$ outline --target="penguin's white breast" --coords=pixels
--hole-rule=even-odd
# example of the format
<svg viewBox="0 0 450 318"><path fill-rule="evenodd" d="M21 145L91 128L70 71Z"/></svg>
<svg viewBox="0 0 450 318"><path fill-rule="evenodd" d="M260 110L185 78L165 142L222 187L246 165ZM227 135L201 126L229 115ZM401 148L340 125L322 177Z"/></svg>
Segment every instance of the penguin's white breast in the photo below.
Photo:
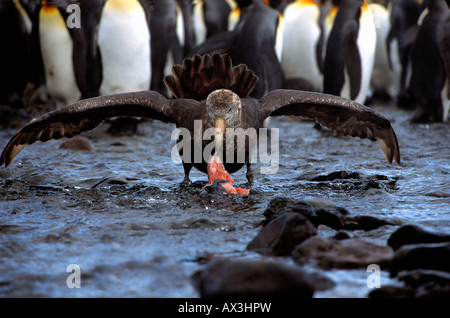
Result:
<svg viewBox="0 0 450 318"><path fill-rule="evenodd" d="M312 83L320 91L323 79L318 66L316 55L316 46L320 36L321 31L318 23L320 12L317 6L313 5L302 5L294 3L286 8L284 14L283 46L282 53L282 66L284 74L287 79L296 78L301 78L306 79Z"/></svg>
<svg viewBox="0 0 450 318"><path fill-rule="evenodd" d="M361 13L359 30L357 42L359 48L362 66L361 89L356 99L355 100L361 103L364 103L369 89L375 60L376 44L377 37L375 24L373 14L371 10L364 8Z"/></svg>
<svg viewBox="0 0 450 318"><path fill-rule="evenodd" d="M75 102L82 96L76 82L72 56L73 54L73 42L63 18L56 7L43 7L40 12L39 17L39 37L42 57L45 70L46 85L49 93L55 101L58 107Z"/></svg>
<svg viewBox="0 0 450 318"><path fill-rule="evenodd" d="M150 35L146 15L138 1L112 0L108 0L102 12L98 30L98 43L101 55L103 71L103 79L100 88L100 95L149 89L150 85L151 72L150 59Z"/></svg>

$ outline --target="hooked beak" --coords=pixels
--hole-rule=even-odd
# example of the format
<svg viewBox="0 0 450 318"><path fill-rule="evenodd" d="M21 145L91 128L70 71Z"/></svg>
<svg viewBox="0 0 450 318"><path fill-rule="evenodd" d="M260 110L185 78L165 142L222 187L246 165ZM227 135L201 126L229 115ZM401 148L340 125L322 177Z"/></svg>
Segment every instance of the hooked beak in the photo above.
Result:
<svg viewBox="0 0 450 318"><path fill-rule="evenodd" d="M215 134L215 151L218 152L220 148L220 150L222 150L223 142L223 137L225 133L226 127L226 123L227 125L225 118L221 116L215 118L214 122Z"/></svg>

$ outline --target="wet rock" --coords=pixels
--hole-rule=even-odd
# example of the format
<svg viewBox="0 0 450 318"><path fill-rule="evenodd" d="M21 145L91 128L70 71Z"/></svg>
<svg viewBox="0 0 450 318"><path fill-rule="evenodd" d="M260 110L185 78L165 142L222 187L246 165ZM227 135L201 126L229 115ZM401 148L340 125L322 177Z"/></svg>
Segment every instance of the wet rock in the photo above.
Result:
<svg viewBox="0 0 450 318"><path fill-rule="evenodd" d="M368 231L376 229L382 226L389 225L395 225L395 224L387 220L380 219L372 216L366 215L360 215L356 216L344 216L343 225L343 229L350 230L361 230Z"/></svg>
<svg viewBox="0 0 450 318"><path fill-rule="evenodd" d="M262 223L265 225L275 218L285 213L289 213L291 212L299 214L305 217L313 224L317 227L321 224L323 224L335 229L337 228L341 228L343 223L342 218L343 215L349 215L348 211L341 207L333 206L315 206L312 204L300 200L278 197L271 200L264 213L266 220Z"/></svg>
<svg viewBox="0 0 450 318"><path fill-rule="evenodd" d="M388 240L388 244L395 250L399 249L402 246L409 244L431 243L450 242L450 235L442 233L436 233L428 231L421 227L417 225L413 224L406 224L391 234Z"/></svg>
<svg viewBox="0 0 450 318"><path fill-rule="evenodd" d="M270 201L266 209L263 214L267 218L263 222L264 226L277 217L284 213L293 212L298 213L304 216L316 225L316 220L317 216L315 212L315 208L311 205L303 201L299 200L291 199L283 197L276 197Z"/></svg>
<svg viewBox="0 0 450 318"><path fill-rule="evenodd" d="M220 227L221 223L217 221L210 218L198 217L190 217L192 218L185 219L169 222L169 228L172 229L193 229L212 228L216 228Z"/></svg>
<svg viewBox="0 0 450 318"><path fill-rule="evenodd" d="M61 149L66 149L78 151L89 151L93 149L93 145L91 141L88 138L79 136L80 137L74 137L63 142L60 146Z"/></svg>
<svg viewBox="0 0 450 318"><path fill-rule="evenodd" d="M445 243L415 244L404 245L396 251L391 263L390 270L390 275L393 277L403 270L424 269L430 269L450 272L450 242L443 242Z"/></svg>
<svg viewBox="0 0 450 318"><path fill-rule="evenodd" d="M281 215L262 228L255 238L248 244L247 249L261 254L278 255L290 255L296 246L308 238L318 233L314 225L303 216L301 214L289 212Z"/></svg>
<svg viewBox="0 0 450 318"><path fill-rule="evenodd" d="M4 168L0 169L0 179L7 179L11 177L12 175L11 170L7 168Z"/></svg>
<svg viewBox="0 0 450 318"><path fill-rule="evenodd" d="M307 240L296 247L292 254L293 260L299 264L312 263L324 269L341 268L349 269L360 268L366 268L371 264L376 264L382 267L388 267L389 263L393 256L393 250L388 246L384 246L378 245L358 239L354 238L339 240L332 238L324 238L316 236Z"/></svg>
<svg viewBox="0 0 450 318"><path fill-rule="evenodd" d="M334 285L329 279L321 275L311 275L298 267L268 260L245 260L222 258L212 260L203 270L194 274L193 278L194 284L202 297L206 298L221 297L312 297L315 290L330 288Z"/></svg>
<svg viewBox="0 0 450 318"><path fill-rule="evenodd" d="M347 239L351 238L351 237L349 233L345 231L339 230L334 236L335 239L340 240Z"/></svg>
<svg viewBox="0 0 450 318"><path fill-rule="evenodd" d="M330 173L326 175L321 175L311 178L310 181L330 181L338 179L360 179L360 177L359 173L355 172L351 172L344 170L340 171L338 171Z"/></svg>
<svg viewBox="0 0 450 318"><path fill-rule="evenodd" d="M398 279L405 282L406 285L416 288L432 282L440 286L450 286L450 273L442 271L432 270L416 269L418 270L405 271L401 271L397 276Z"/></svg>
<svg viewBox="0 0 450 318"><path fill-rule="evenodd" d="M326 187L337 190L354 191L365 191L371 189L395 189L398 177L390 178L386 176L382 175L375 175L366 177L362 177L358 172L351 172L343 170L334 172L324 175L319 175L310 179L312 181L319 182L316 186L322 187Z"/></svg>
<svg viewBox="0 0 450 318"><path fill-rule="evenodd" d="M417 290L416 295L417 298L450 298L450 285L442 286L437 285L433 282L431 282L431 283L423 285Z"/></svg>
<svg viewBox="0 0 450 318"><path fill-rule="evenodd" d="M282 214L291 212L300 214L308 219L313 224L317 227L322 224L337 230L363 230L367 231L375 229L385 225L393 225L393 223L389 221L366 215L352 216L350 214L345 208L337 206L319 206L318 204L308 203L301 200L291 199L282 197L278 197L273 199L269 202L268 206L264 212L265 220L262 225L268 224L269 222Z"/></svg>
<svg viewBox="0 0 450 318"><path fill-rule="evenodd" d="M416 293L415 289L410 287L390 286L383 286L380 288L376 288L367 295L371 298L411 298L415 297Z"/></svg>
<svg viewBox="0 0 450 318"><path fill-rule="evenodd" d="M384 286L377 290L372 291L368 296L373 298L380 297L389 298L408 297L420 298L443 297L448 298L450 295L450 274L446 272L433 270L426 270L418 269L420 270L402 271L397 276L399 280L404 282L405 286Z"/></svg>

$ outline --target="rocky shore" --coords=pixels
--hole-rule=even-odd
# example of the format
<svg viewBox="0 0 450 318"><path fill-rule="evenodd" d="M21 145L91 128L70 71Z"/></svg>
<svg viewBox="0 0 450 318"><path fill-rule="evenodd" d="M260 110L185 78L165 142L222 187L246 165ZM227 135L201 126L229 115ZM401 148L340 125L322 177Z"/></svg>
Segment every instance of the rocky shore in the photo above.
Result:
<svg viewBox="0 0 450 318"><path fill-rule="evenodd" d="M450 297L450 235L443 233L436 233L415 224L397 224L391 220L385 220L370 216L354 216L342 206L322 206L310 202L282 197L276 197L270 201L264 213L265 219L259 232L248 244L247 250L257 252L262 257L255 259L218 258L210 260L203 268L194 274L193 280L201 297L245 296L314 297L314 292L334 287L335 283L325 275L327 271L335 269L349 270L359 268L365 269L372 265L384 271L389 271L389 276L400 283L395 285L378 286L370 291L367 296L372 298L411 297ZM358 234L358 230L371 231L381 227L391 227L395 228L384 245L374 244Z"/></svg>

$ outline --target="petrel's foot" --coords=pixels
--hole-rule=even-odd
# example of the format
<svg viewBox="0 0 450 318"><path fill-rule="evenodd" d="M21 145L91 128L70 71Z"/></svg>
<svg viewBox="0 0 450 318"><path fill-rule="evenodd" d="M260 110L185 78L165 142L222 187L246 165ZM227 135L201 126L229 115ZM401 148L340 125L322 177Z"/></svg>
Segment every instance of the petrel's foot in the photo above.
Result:
<svg viewBox="0 0 450 318"><path fill-rule="evenodd" d="M181 184L186 185L186 186L190 184L191 182L190 177L189 179L189 175L185 175L185 176Z"/></svg>

